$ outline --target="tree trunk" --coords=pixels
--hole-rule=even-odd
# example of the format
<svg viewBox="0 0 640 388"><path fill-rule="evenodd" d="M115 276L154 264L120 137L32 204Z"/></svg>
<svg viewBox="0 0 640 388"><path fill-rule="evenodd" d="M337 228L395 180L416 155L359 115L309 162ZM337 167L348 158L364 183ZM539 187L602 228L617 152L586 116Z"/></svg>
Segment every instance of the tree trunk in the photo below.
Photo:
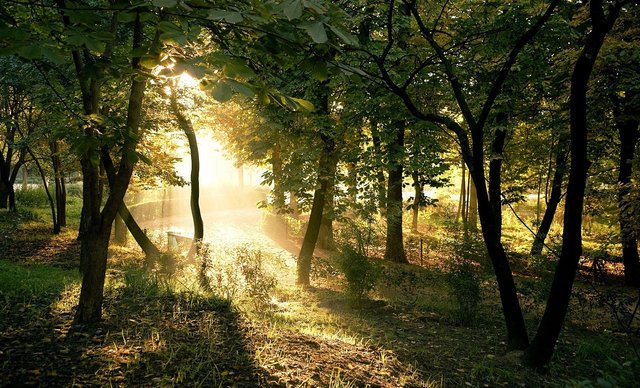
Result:
<svg viewBox="0 0 640 388"><path fill-rule="evenodd" d="M456 218L456 224L460 218L463 225L463 229L466 230L467 214L466 215L467 205L466 180L466 175L467 175L465 162L462 159L461 168L461 176L460 193L457 213Z"/></svg>
<svg viewBox="0 0 640 388"><path fill-rule="evenodd" d="M562 251L557 266L544 313L536 334L525 356L526 362L534 368L542 368L550 361L565 318L571 294L573 283L582 251L582 220L584 197L589 164L587 146L587 94L588 82L605 37L612 27L620 11L620 4L609 7L609 14L605 16L601 0L591 0L589 5L592 28L588 35L581 53L576 62L571 79L570 108L571 160L565 205Z"/></svg>
<svg viewBox="0 0 640 388"><path fill-rule="evenodd" d="M405 122L396 122L394 130L394 138L388 149L388 159L389 161L386 215L387 226L386 231L386 240L384 258L386 260L401 263L408 263L403 243L403 201L402 194L403 178Z"/></svg>
<svg viewBox="0 0 640 388"><path fill-rule="evenodd" d="M551 191L543 217L540 223L530 251L530 256L536 256L541 254L547 236L555 216L556 211L562 197L562 185L566 169L567 159L567 147L568 139L563 135L557 147L555 161L555 169L552 181Z"/></svg>
<svg viewBox="0 0 640 388"><path fill-rule="evenodd" d="M311 261L318 237L320 229L325 202L326 195L329 184L329 174L336 149L335 141L329 136L321 134L324 145L322 154L320 158L318 170L318 186L314 193L313 201L308 223L297 263L297 278L296 283L307 287L310 283L310 277Z"/></svg>
<svg viewBox="0 0 640 388"><path fill-rule="evenodd" d="M113 234L111 242L116 245L121 246L126 246L128 239L128 232L127 227L122 217L118 214L114 220L114 227Z"/></svg>
<svg viewBox="0 0 640 388"><path fill-rule="evenodd" d="M420 180L419 173L414 171L412 174L413 181L415 193L414 200L412 208L412 225L411 229L413 233L417 233L418 229L418 225L419 211L422 204L423 190L423 186Z"/></svg>
<svg viewBox="0 0 640 388"><path fill-rule="evenodd" d="M502 223L502 213L501 171L503 159L503 155L505 140L507 132L506 123L507 125L507 115L499 113L496 119L496 129L491 146L492 155L489 165L489 182L488 187L489 193L489 197L492 207L496 224L498 236L501 237Z"/></svg>
<svg viewBox="0 0 640 388"><path fill-rule="evenodd" d="M118 209L118 213L114 219L115 225L115 236L114 241L125 241L122 245L126 244L127 232L127 228L136 241L136 242L145 254L145 266L150 267L160 256L160 251L140 227L126 205L123 199ZM102 161L108 180L110 186L115 184L116 175L114 166L108 148L102 147ZM126 225L126 230L123 226Z"/></svg>
<svg viewBox="0 0 640 388"><path fill-rule="evenodd" d="M323 213L321 225L318 238L317 247L321 249L330 250L335 249L335 245L333 225L333 220L335 216L334 211L335 181L338 160L336 152L331 159L328 174L327 187L325 195L325 204L323 208Z"/></svg>
<svg viewBox="0 0 640 388"><path fill-rule="evenodd" d="M619 220L625 278L625 284L629 286L640 287L640 258L638 254L637 237L635 230L634 211L634 205L631 198L631 181L633 162L635 155L635 150L640 134L640 121L636 112L630 112L626 103L623 107L619 97L614 96L614 116L620 139L620 150L617 199L619 210ZM626 92L625 100L631 101L636 96Z"/></svg>
<svg viewBox="0 0 640 388"><path fill-rule="evenodd" d="M113 184L103 208L100 199L100 178L99 167L92 162L95 156L99 157L101 149L90 149L81 158L83 177L83 217L80 234L81 248L81 267L83 278L79 303L74 319L76 324L95 322L101 319L104 282L109 240L112 224L125 195L133 172L135 161L127 156L134 151L138 141L140 125L142 118L142 107L146 86L146 76L132 78L127 108L126 129L128 134L122 147L122 155ZM81 89L84 112L86 115L99 113L101 81L99 75L84 72L85 63L80 51L73 51L72 55ZM133 51L140 49L143 38L143 26L138 13L133 26ZM131 67L133 71L140 71L140 57L132 57ZM86 128L85 136L95 136L94 128ZM152 46L157 46L160 34L157 32ZM64 0L56 0L58 7L65 8ZM66 26L70 23L68 17L63 15L63 21ZM117 23L115 16L111 26L115 30Z"/></svg>
<svg viewBox="0 0 640 388"><path fill-rule="evenodd" d="M49 143L51 154L51 160L54 176L56 206L57 222L60 227L66 227L66 188L64 180L64 174L60 157L58 144L57 140L51 140Z"/></svg>
<svg viewBox="0 0 640 388"><path fill-rule="evenodd" d="M474 179L470 176L468 181L469 187L469 199L468 203L467 226L468 230L473 232L477 232L478 216L478 207L477 190ZM498 238L500 235L500 224L496 219L496 233L498 233ZM493 211L495 215L495 209L490 201L492 211Z"/></svg>
<svg viewBox="0 0 640 388"><path fill-rule="evenodd" d="M380 214L384 216L386 209L386 187L385 176L383 170L381 166L377 166L375 172L377 183L377 197ZM375 120L371 120L370 124L370 128L372 137L372 141L374 149L375 155L382 155L382 149L379 131L378 130L378 124Z"/></svg>
<svg viewBox="0 0 640 388"><path fill-rule="evenodd" d="M199 178L200 165L198 145L196 136L190 119L186 116L178 105L177 101L176 90L172 87L171 98L171 107L179 125L187 137L190 151L191 167L191 189L190 204L194 228L194 233L193 242L188 255L190 257L199 253L204 233L204 228L199 201L199 195L200 191Z"/></svg>
<svg viewBox="0 0 640 388"><path fill-rule="evenodd" d="M283 166L283 162L281 156L281 149L279 145L275 144L272 149L272 155L271 159L273 179L273 187L274 203L273 203L276 213L280 213L284 209L285 203L285 192L283 182L284 177Z"/></svg>

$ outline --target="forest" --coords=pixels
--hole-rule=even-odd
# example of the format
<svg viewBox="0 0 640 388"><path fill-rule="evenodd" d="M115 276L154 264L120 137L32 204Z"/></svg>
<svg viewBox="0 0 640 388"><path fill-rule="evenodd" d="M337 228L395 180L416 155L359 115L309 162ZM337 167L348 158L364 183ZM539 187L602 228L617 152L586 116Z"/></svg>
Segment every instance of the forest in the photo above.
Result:
<svg viewBox="0 0 640 388"><path fill-rule="evenodd" d="M384 0L1 0L0 11L0 386L415 387L634 387L640 377L640 155L640 5L638 0Z"/></svg>

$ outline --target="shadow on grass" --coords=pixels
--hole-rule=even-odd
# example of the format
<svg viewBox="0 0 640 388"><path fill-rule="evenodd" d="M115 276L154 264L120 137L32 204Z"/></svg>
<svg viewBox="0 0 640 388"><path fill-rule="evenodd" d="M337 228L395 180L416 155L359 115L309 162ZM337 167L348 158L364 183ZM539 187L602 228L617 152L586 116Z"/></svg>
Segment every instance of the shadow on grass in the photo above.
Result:
<svg viewBox="0 0 640 388"><path fill-rule="evenodd" d="M107 291L104 305L106 310L104 321L96 325L72 326L72 309L68 306L75 306L75 298L59 309L40 306L35 315L37 319L17 320L4 328L0 335L0 369L2 386L33 385L58 386L81 385L174 386L224 386L257 387L263 379L255 366L246 335L250 328L240 316L224 301L187 293L172 293L162 289L155 281L142 274L125 271L123 283Z"/></svg>

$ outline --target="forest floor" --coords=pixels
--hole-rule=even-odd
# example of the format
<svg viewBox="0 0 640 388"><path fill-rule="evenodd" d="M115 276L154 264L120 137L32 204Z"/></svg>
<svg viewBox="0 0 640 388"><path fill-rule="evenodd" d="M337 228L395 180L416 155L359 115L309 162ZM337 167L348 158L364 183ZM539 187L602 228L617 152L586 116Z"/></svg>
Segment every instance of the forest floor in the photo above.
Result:
<svg viewBox="0 0 640 388"><path fill-rule="evenodd" d="M40 385L45 386L261 386L288 387L307 386L356 387L561 386L574 385L588 377L596 387L602 381L632 381L634 371L628 362L637 364L630 340L638 340L619 328L597 290L582 280L576 287L572 306L550 369L541 374L523 367L519 352L506 352L503 323L495 286L489 274L482 274L482 303L475 321L463 325L456 317L455 301L449 291L437 248L423 258L422 265L384 265L381 283L369 297L355 302L344 293L343 278L328 253L314 259L313 287L303 290L292 285L294 266L288 252L251 253L240 247L211 253L213 258L230 257L228 263L214 268L209 282L215 292L202 292L196 266L185 263L166 265L150 274L141 270L142 257L134 248L111 248L104 307L104 320L97 325L72 326L73 312L79 294L80 278L77 269L79 247L73 229L52 237L47 223L24 215L1 212L0 223L0 386ZM530 331L534 330L542 311L540 284L545 283L522 267L517 280ZM615 303L633 300L636 294L618 287L606 287L607 295L615 295ZM242 267L243 279L233 276ZM286 243L296 245L296 239L286 239ZM285 238L278 234L273 241Z"/></svg>

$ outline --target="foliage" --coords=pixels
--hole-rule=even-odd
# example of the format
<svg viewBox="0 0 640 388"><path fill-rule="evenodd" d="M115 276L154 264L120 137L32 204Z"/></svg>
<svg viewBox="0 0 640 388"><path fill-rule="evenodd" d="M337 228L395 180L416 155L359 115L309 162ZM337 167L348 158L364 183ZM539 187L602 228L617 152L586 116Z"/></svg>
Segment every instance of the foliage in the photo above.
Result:
<svg viewBox="0 0 640 388"><path fill-rule="evenodd" d="M382 267L379 261L368 258L361 252L348 245L343 246L340 254L336 258L337 266L345 276L347 296L351 299L354 304L360 303L366 297L369 292L373 290L382 273Z"/></svg>

